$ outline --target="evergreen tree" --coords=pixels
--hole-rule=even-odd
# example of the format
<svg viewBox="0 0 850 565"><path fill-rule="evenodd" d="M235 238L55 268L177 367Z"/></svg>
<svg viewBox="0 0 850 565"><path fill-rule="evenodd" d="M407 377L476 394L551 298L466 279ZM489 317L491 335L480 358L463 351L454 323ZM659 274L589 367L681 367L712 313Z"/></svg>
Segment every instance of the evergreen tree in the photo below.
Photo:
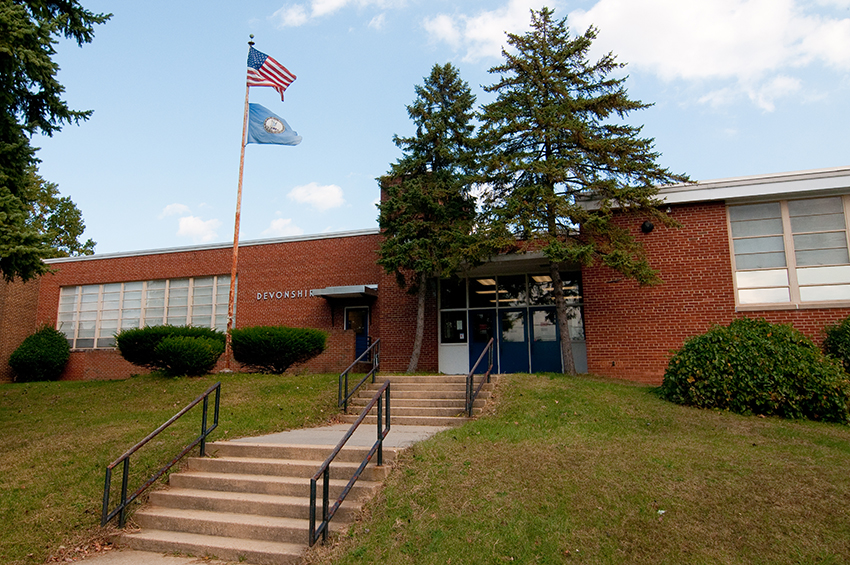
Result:
<svg viewBox="0 0 850 565"><path fill-rule="evenodd" d="M450 63L443 66L435 65L423 85L415 88L417 97L412 105L407 107L409 116L416 125L416 134L412 137L394 137L394 143L405 152L403 156L380 181L384 195L379 206L379 223L384 235L378 262L389 274L395 274L399 286L418 296L418 304L415 339L408 372L416 371L423 341L425 304L428 291L436 279L451 276L470 255L474 243L473 229L476 213L474 199L468 194L474 168L474 98L467 83L460 78L458 70Z"/></svg>
<svg viewBox="0 0 850 565"><path fill-rule="evenodd" d="M38 162L29 138L36 133L51 135L67 123L76 123L89 117L90 112L71 110L61 98L64 88L55 78L59 67L52 59L57 38L61 36L76 40L79 46L93 40L93 26L106 21L111 16L87 11L74 0L0 0L0 272L7 281L17 277L27 280L46 272L47 268L41 259L52 254L29 218L33 205L30 174Z"/></svg>
<svg viewBox="0 0 850 565"><path fill-rule="evenodd" d="M489 70L500 77L487 91L497 93L497 99L482 109L481 141L486 150L482 162L482 185L489 188L484 198L484 213L491 240L507 248L541 249L549 261L565 372L575 372L567 323L568 316L559 269L565 265L589 265L598 261L643 284L659 282L639 242L613 220L618 212L635 213L667 225L675 225L658 207L657 186L687 180L686 176L671 173L656 163L659 154L653 151L653 139L640 138L641 128L624 122L629 113L650 106L629 98L622 79L610 75L622 67L611 53L592 63L587 54L598 32L592 26L583 35L572 36L565 19L555 21L551 9L531 11L531 30L523 35L507 34L511 50L503 50L504 63Z"/></svg>

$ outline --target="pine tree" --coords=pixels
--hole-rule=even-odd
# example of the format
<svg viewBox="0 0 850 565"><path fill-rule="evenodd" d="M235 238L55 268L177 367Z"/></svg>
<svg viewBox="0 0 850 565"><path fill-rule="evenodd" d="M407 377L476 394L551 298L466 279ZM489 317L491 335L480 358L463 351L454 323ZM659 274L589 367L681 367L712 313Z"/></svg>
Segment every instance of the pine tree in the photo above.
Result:
<svg viewBox="0 0 850 565"><path fill-rule="evenodd" d="M572 36L565 19L554 21L552 9L531 12L531 30L523 35L508 34L509 50L503 50L504 63L489 70L500 78L486 90L497 94L497 99L483 108L480 138L485 151L480 182L489 188L484 198L484 216L492 240L503 245L542 250L548 260L553 287L565 372L575 372L567 324L568 315L560 274L561 266L601 263L645 285L659 282L639 242L613 220L618 213L635 213L667 225L675 225L657 206L658 185L687 181L687 176L672 173L656 164L659 154L652 149L654 140L640 137L641 129L624 121L631 112L650 106L629 98L622 79L611 75L622 67L611 53L592 63L587 54L598 32L592 26L582 35Z"/></svg>
<svg viewBox="0 0 850 565"><path fill-rule="evenodd" d="M47 268L41 259L50 255L51 251L44 238L28 220L33 207L30 173L38 162L29 138L36 133L51 135L68 123L76 123L89 117L90 112L71 110L61 96L65 89L56 79L58 65L51 59L55 52L54 46L59 36L76 40L79 46L93 40L93 26L106 21L110 15L95 14L86 10L74 0L0 0L0 273L7 281L17 277L27 280L46 272Z"/></svg>
<svg viewBox="0 0 850 565"><path fill-rule="evenodd" d="M405 152L403 156L380 181L385 194L379 207L379 223L384 235L378 262L390 274L395 274L399 286L418 296L418 304L415 339L408 372L416 371L423 341L425 306L428 291L436 279L451 276L468 257L473 247L473 229L476 213L474 200L469 193L474 166L474 96L453 65L435 65L423 85L415 87L417 99L407 108L409 116L416 126L416 135L412 137L394 137L394 143Z"/></svg>

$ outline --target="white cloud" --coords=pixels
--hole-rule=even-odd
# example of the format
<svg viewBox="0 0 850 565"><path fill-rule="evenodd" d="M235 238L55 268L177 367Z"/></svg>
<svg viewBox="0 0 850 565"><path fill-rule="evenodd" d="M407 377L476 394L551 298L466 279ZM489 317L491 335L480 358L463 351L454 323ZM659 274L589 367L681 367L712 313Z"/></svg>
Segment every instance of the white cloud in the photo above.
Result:
<svg viewBox="0 0 850 565"><path fill-rule="evenodd" d="M376 7L381 9L402 7L406 4L406 0L311 0L309 6L302 4L288 4L278 9L270 18L277 22L278 27L295 27L303 25L314 19L330 16L349 6L354 6L360 8ZM371 20L369 27L375 27L383 24L383 16L379 15Z"/></svg>
<svg viewBox="0 0 850 565"><path fill-rule="evenodd" d="M292 236L304 234L304 230L296 226L292 223L292 219L277 218L277 219L272 220L269 227L262 232L262 235L277 237Z"/></svg>
<svg viewBox="0 0 850 565"><path fill-rule="evenodd" d="M592 24L600 29L599 41L605 51L612 50L632 66L647 68L666 80L677 79L736 78L740 80L753 79L784 68L802 66L815 60L850 67L850 53L831 54L830 50L848 45L850 20L837 20L807 12L798 0L690 0L686 2L671 0L599 0L589 11L578 10L570 14L570 21L580 31Z"/></svg>
<svg viewBox="0 0 850 565"><path fill-rule="evenodd" d="M158 217L161 219L168 216L186 214L190 213L191 211L189 207L183 204L178 203L174 203L166 206L163 210Z"/></svg>
<svg viewBox="0 0 850 565"><path fill-rule="evenodd" d="M459 49L463 43L463 36L461 31L457 25L456 19L446 14L440 14L432 18L426 18L423 23L423 26L434 42L444 42L455 49Z"/></svg>
<svg viewBox="0 0 850 565"><path fill-rule="evenodd" d="M558 2L541 0L509 0L506 5L489 11L483 10L474 15L456 14L439 14L423 21L423 27L431 36L432 40L445 42L455 49L465 49L464 61L475 61L485 58L498 58L501 54L502 45L506 45L506 32L521 33L528 29L531 9L539 10L545 5L554 9Z"/></svg>
<svg viewBox="0 0 850 565"><path fill-rule="evenodd" d="M309 19L307 11L304 5L300 4L294 4L281 7L272 15L271 19L276 20L279 27L297 27L306 23Z"/></svg>
<svg viewBox="0 0 850 565"><path fill-rule="evenodd" d="M321 185L313 182L306 185L295 187L288 193L288 197L296 202L308 204L321 211L323 211L333 208L341 207L345 202L342 188L336 185Z"/></svg>
<svg viewBox="0 0 850 565"><path fill-rule="evenodd" d="M570 11L568 22L573 33L583 33L591 24L599 29L599 36L594 44L591 59L611 51L631 67L647 71L667 81L680 80L703 86L710 81L717 87L700 98L703 103L719 105L747 99L766 111L773 111L776 99L793 95L811 98L801 82L789 76L804 67L821 64L844 72L850 71L850 18L844 9L850 6L849 0L715 0L597 0L590 8ZM441 14L425 20L424 27L433 40L465 52L464 59L499 58L505 32L522 33L528 28L530 8L538 9L542 3L531 0L507 0L500 8L471 14ZM555 17L560 18L567 14L556 10Z"/></svg>
<svg viewBox="0 0 850 565"><path fill-rule="evenodd" d="M377 30L380 30L384 28L386 24L386 17L385 13L381 13L370 21L368 25L369 28Z"/></svg>
<svg viewBox="0 0 850 565"><path fill-rule="evenodd" d="M778 99L795 94L801 90L801 82L796 78L780 75L762 85L757 89L748 93L750 99L759 107L768 112L772 112L775 108L774 102Z"/></svg>
<svg viewBox="0 0 850 565"><path fill-rule="evenodd" d="M221 226L221 222L217 219L205 220L195 216L186 216L180 218L177 234L179 236L190 237L196 243L210 242L217 237L216 230Z"/></svg>

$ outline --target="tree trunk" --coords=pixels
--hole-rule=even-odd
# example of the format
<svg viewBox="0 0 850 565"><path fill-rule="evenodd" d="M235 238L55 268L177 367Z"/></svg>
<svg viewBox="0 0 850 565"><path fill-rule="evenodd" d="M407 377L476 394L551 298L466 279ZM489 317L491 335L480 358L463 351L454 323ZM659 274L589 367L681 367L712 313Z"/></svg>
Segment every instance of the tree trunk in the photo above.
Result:
<svg viewBox="0 0 850 565"><path fill-rule="evenodd" d="M571 338L569 334L567 307L563 290L563 285L557 263L550 262L550 276L552 280L553 288L553 292L556 308L557 322L560 334L560 346L564 373L571 374L576 374L575 364L572 352L571 343Z"/></svg>
<svg viewBox="0 0 850 565"><path fill-rule="evenodd" d="M407 373L414 373L417 369L424 335L425 315L425 308L427 293L427 278L425 274L420 274L418 296L418 301L416 327L414 343L409 364L407 369Z"/></svg>

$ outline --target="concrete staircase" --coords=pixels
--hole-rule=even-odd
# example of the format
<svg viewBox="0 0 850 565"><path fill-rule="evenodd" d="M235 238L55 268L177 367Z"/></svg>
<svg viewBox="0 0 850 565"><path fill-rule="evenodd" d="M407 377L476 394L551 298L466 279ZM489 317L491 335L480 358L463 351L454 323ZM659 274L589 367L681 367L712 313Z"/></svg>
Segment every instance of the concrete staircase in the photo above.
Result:
<svg viewBox="0 0 850 565"><path fill-rule="evenodd" d="M307 546L309 523L309 479L332 451L332 447L238 442L217 442L208 444L207 451L212 457L189 458L187 470L169 476L169 489L150 492L150 502L132 516L141 530L119 535L119 543L139 550L216 557L220 559L257 565L283 565L300 563ZM386 477L398 450L385 447L383 453L385 466L377 467L371 462L352 489L331 523L331 532L343 530L353 521L363 502L371 496ZM331 466L330 496L332 504L367 453L368 448L348 447L341 451ZM317 520L321 520L321 493L322 483L318 483Z"/></svg>
<svg viewBox="0 0 850 565"><path fill-rule="evenodd" d="M376 391L385 380L390 380L391 425L440 426L459 426L469 420L465 407L466 375L426 375L422 376L400 375L398 376L377 376L375 384L368 383L364 384L349 404L348 415L343 416L344 422L354 422ZM490 382L484 385L473 406L473 415L479 414L492 393L496 377L492 376ZM374 424L377 419L375 407L364 422ZM477 374L475 382L477 386L483 376Z"/></svg>

